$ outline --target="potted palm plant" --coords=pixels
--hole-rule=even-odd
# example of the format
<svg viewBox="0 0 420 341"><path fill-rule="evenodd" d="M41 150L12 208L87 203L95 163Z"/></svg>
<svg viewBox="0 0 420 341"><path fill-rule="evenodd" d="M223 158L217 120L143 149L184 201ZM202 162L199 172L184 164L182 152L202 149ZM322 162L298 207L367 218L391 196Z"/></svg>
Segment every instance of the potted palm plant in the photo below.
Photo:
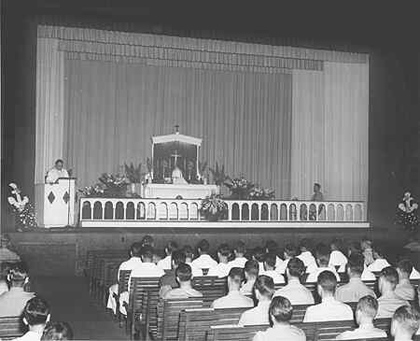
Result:
<svg viewBox="0 0 420 341"><path fill-rule="evenodd" d="M212 195L205 198L202 202L201 206L200 211L204 216L208 220L214 222L222 219L227 216L228 211L228 207L227 203L223 200L221 196L216 194L212 194Z"/></svg>
<svg viewBox="0 0 420 341"><path fill-rule="evenodd" d="M124 165L125 169L125 174L129 182L129 194L134 195L134 194L138 194L141 192L141 188L142 176L143 178L144 174L142 171L142 165L140 162L137 167L131 162L129 166L126 162Z"/></svg>

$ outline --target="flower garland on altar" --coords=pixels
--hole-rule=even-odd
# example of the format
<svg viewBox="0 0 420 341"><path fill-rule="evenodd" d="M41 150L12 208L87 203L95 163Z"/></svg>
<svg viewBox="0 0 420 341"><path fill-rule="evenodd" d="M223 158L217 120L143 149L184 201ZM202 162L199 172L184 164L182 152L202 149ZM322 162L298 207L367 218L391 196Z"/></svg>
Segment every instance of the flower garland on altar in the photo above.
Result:
<svg viewBox="0 0 420 341"><path fill-rule="evenodd" d="M420 224L420 220L418 214L418 204L411 195L411 192L406 192L402 200L399 204L397 209L396 218L396 223L402 226L407 230L411 232L416 232L416 231Z"/></svg>
<svg viewBox="0 0 420 341"><path fill-rule="evenodd" d="M114 174L104 173L98 178L99 182L91 186L86 187L82 189L79 189L79 191L83 197L102 197L111 198L115 197L117 198L126 197L127 186L130 182L124 174Z"/></svg>
<svg viewBox="0 0 420 341"><path fill-rule="evenodd" d="M230 199L243 200L271 200L275 198L275 191L271 189L263 188L257 185L256 185L242 176L238 178L233 178L227 177L224 185L230 190L231 194Z"/></svg>
<svg viewBox="0 0 420 341"><path fill-rule="evenodd" d="M15 218L15 226L17 231L21 232L25 230L33 229L38 227L36 221L34 209L27 196L22 196L21 191L15 183L10 183L9 186L11 189L10 196L7 198L10 205Z"/></svg>

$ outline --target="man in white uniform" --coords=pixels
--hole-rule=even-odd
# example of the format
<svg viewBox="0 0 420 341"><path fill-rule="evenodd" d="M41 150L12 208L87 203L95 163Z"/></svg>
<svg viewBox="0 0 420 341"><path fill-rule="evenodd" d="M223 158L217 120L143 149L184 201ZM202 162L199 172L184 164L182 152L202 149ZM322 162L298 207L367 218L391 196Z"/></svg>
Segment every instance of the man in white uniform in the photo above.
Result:
<svg viewBox="0 0 420 341"><path fill-rule="evenodd" d="M46 183L47 183L51 184L56 183L59 178L69 178L69 175L66 169L63 168L64 163L63 160L59 159L55 161L55 166L47 172L46 179Z"/></svg>

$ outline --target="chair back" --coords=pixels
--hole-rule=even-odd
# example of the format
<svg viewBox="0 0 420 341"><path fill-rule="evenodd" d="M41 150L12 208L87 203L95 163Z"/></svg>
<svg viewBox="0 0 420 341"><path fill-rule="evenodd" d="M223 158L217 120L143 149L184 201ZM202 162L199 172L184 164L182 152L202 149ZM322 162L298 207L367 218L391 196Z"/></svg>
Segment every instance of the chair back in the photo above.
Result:
<svg viewBox="0 0 420 341"><path fill-rule="evenodd" d="M207 335L207 341L234 341L253 340L253 338L258 331L263 331L270 327L268 325L256 325L252 326L213 326L208 330Z"/></svg>
<svg viewBox="0 0 420 341"><path fill-rule="evenodd" d="M192 279L192 285L195 289L203 294L203 298L205 303L210 303L219 298L225 295L227 291L227 278L219 278L215 276L199 276Z"/></svg>
<svg viewBox="0 0 420 341"><path fill-rule="evenodd" d="M128 291L128 283L131 272L131 270L120 270L119 273L118 292L120 294L123 292Z"/></svg>
<svg viewBox="0 0 420 341"><path fill-rule="evenodd" d="M21 336L27 331L27 327L23 324L22 319L19 315L14 317L0 317L0 338L3 340L16 338Z"/></svg>

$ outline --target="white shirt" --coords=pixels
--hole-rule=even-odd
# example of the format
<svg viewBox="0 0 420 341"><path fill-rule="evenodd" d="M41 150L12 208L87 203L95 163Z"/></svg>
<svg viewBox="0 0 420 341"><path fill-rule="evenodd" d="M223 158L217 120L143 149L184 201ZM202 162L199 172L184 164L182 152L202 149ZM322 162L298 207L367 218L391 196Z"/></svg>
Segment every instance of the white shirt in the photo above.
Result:
<svg viewBox="0 0 420 341"><path fill-rule="evenodd" d="M274 284L281 284L285 283L284 276L275 270L266 270L259 274L261 275L265 275L272 278L274 282Z"/></svg>
<svg viewBox="0 0 420 341"><path fill-rule="evenodd" d="M290 259L285 259L282 263L278 269L276 266L276 271L277 271L281 274L285 274L288 263Z"/></svg>
<svg viewBox="0 0 420 341"><path fill-rule="evenodd" d="M384 295L378 298L378 311L376 317L377 318L391 318L396 310L400 307L403 306L409 306L409 303L405 300L404 300L395 294L395 292L393 292L386 295Z"/></svg>
<svg viewBox="0 0 420 341"><path fill-rule="evenodd" d="M248 260L247 258L243 257L238 257L228 263L231 268L235 267L244 268L245 264Z"/></svg>
<svg viewBox="0 0 420 341"><path fill-rule="evenodd" d="M192 270L192 275L193 279L195 277L199 277L203 276L203 271L199 268L195 267L192 263L185 263L189 265L190 265L190 266Z"/></svg>
<svg viewBox="0 0 420 341"><path fill-rule="evenodd" d="M284 261L280 258L281 257L276 256L276 260L275 269L277 270L282 268L283 264Z"/></svg>
<svg viewBox="0 0 420 341"><path fill-rule="evenodd" d="M340 272L344 272L345 271L345 267L348 261L347 257L340 251L339 250L335 250L331 252L330 257L329 266L333 267L338 266L340 267L338 271Z"/></svg>
<svg viewBox="0 0 420 341"><path fill-rule="evenodd" d="M340 277L336 271L334 267L318 267L320 268L316 268L311 272L310 272L306 280L306 283L316 283L318 279L319 274L324 271L326 271L326 270L331 272L336 276L337 282L340 282Z"/></svg>
<svg viewBox="0 0 420 341"><path fill-rule="evenodd" d="M11 341L40 341L42 336L42 333L38 333L33 331L29 331L20 337L14 339Z"/></svg>
<svg viewBox="0 0 420 341"><path fill-rule="evenodd" d="M367 269L372 272L378 272L382 270L384 268L390 266L390 265L386 259L376 259L373 263L368 266Z"/></svg>
<svg viewBox="0 0 420 341"><path fill-rule="evenodd" d="M133 269L130 275L129 281L128 284L128 291L130 291L131 278L154 277L160 277L164 275L164 271L157 266L156 264L152 263L145 263L143 262Z"/></svg>
<svg viewBox="0 0 420 341"><path fill-rule="evenodd" d="M245 295L251 295L253 292L253 287L255 283L255 278L254 280L248 281L244 283L240 289L240 292Z"/></svg>
<svg viewBox="0 0 420 341"><path fill-rule="evenodd" d="M59 170L56 168L54 167L48 171L46 179L46 183L54 183L60 178L69 178L69 175L66 169L62 168L64 169Z"/></svg>
<svg viewBox="0 0 420 341"><path fill-rule="evenodd" d="M269 308L271 301L261 301L263 302L259 302L257 306L253 308L242 313L242 314L238 323L238 324L242 326L249 325L260 325L269 324Z"/></svg>
<svg viewBox="0 0 420 341"><path fill-rule="evenodd" d="M306 311L303 322L317 322L328 321L349 320L353 320L353 311L350 306L336 300L333 297L323 298L322 303L313 306L309 306Z"/></svg>
<svg viewBox="0 0 420 341"><path fill-rule="evenodd" d="M171 255L169 255L162 259L157 262L157 266L163 270L170 270L172 267L172 259Z"/></svg>
<svg viewBox="0 0 420 341"><path fill-rule="evenodd" d="M356 329L351 331L347 331L340 334L336 337L336 340L348 340L357 339L374 338L387 337L387 335L385 331L381 329L375 328L373 324L369 325L363 325Z"/></svg>
<svg viewBox="0 0 420 341"><path fill-rule="evenodd" d="M227 295L217 299L212 303L211 307L216 309L225 308L230 308L249 307L253 307L254 303L252 299L243 295L243 294L238 291L230 291Z"/></svg>
<svg viewBox="0 0 420 341"><path fill-rule="evenodd" d="M362 281L376 281L376 277L375 274L374 274L366 268L365 268L361 276Z"/></svg>
<svg viewBox="0 0 420 341"><path fill-rule="evenodd" d="M267 329L266 331L261 331L257 332L252 341L306 341L306 336L304 332L300 329L292 325L278 325Z"/></svg>
<svg viewBox="0 0 420 341"><path fill-rule="evenodd" d="M413 267L413 269L410 275L410 279L411 279L415 280L420 279L420 272L418 271Z"/></svg>
<svg viewBox="0 0 420 341"><path fill-rule="evenodd" d="M229 264L224 263L220 263L210 268L208 273L207 276L215 276L221 278L227 277L231 268L229 265Z"/></svg>
<svg viewBox="0 0 420 341"><path fill-rule="evenodd" d="M290 278L288 284L284 287L279 289L275 292L274 297L278 296L282 296L286 298L290 301L292 305L309 305L314 304L314 298L310 290L300 283L298 279Z"/></svg>
<svg viewBox="0 0 420 341"><path fill-rule="evenodd" d="M117 279L119 280L119 272L123 270L132 270L142 264L142 261L140 257L131 257L130 259L126 261L121 263L119 267L117 275Z"/></svg>
<svg viewBox="0 0 420 341"><path fill-rule="evenodd" d="M316 261L311 252L307 251L306 251L304 252L303 252L299 255L297 257L302 260L306 268L306 272L309 273L313 271L317 266Z"/></svg>
<svg viewBox="0 0 420 341"><path fill-rule="evenodd" d="M415 288L411 285L410 280L406 279L400 279L395 289L395 294L401 298L405 300L410 301L415 299Z"/></svg>
<svg viewBox="0 0 420 341"><path fill-rule="evenodd" d="M367 295L371 295L372 297L377 298L374 292L364 284L360 278L350 278L349 283L348 283L337 288L335 297L338 301L345 302L358 302L360 298L361 298Z"/></svg>
<svg viewBox="0 0 420 341"><path fill-rule="evenodd" d="M206 254L202 254L197 258L194 260L193 260L191 264L195 267L201 269L209 269L218 264L210 255Z"/></svg>

